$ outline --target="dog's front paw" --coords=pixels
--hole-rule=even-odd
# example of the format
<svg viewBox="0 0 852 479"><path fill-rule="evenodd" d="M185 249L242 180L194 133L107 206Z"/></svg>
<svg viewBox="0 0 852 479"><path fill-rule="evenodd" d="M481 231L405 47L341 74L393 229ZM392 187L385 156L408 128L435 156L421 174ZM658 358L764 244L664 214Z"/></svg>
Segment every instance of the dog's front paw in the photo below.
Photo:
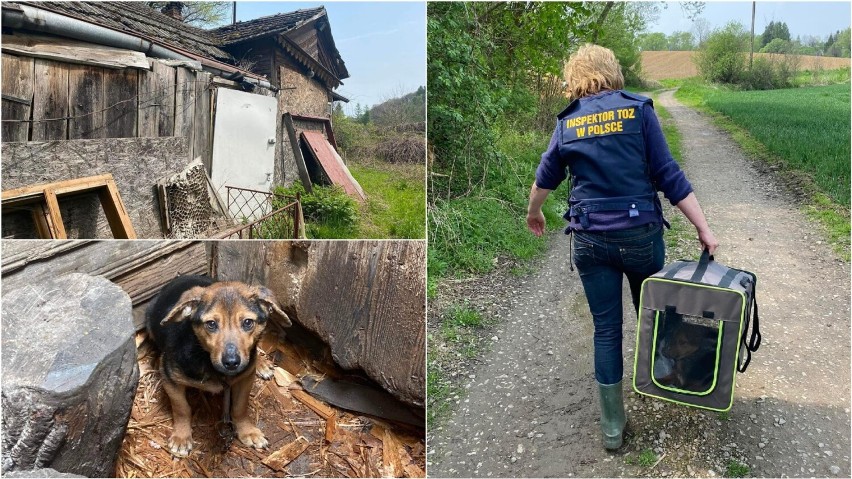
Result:
<svg viewBox="0 0 852 479"><path fill-rule="evenodd" d="M268 442L263 433L256 427L250 426L243 431L238 433L238 438L245 446L260 449L268 447Z"/></svg>
<svg viewBox="0 0 852 479"><path fill-rule="evenodd" d="M173 433L168 442L169 449L172 455L176 457L186 457L192 449L192 438L191 434L186 436Z"/></svg>
<svg viewBox="0 0 852 479"><path fill-rule="evenodd" d="M256 375L264 380L271 380L274 374L273 367L271 361L267 358L259 358L257 363L256 370Z"/></svg>

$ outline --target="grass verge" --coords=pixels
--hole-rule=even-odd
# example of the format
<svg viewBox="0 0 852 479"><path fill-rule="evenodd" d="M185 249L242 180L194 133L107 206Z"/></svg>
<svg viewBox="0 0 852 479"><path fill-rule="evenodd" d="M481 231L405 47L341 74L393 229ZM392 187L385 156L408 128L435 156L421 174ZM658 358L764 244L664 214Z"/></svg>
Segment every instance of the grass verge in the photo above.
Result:
<svg viewBox="0 0 852 479"><path fill-rule="evenodd" d="M425 166L421 164L392 164L376 161L368 163L351 163L348 168L364 190L368 198L366 204L361 206L358 227L359 238L393 239L418 239L425 238Z"/></svg>
<svg viewBox="0 0 852 479"><path fill-rule="evenodd" d="M850 258L850 190L849 160L850 156L850 103L849 84L766 91L745 92L707 85L696 81L686 81L675 95L680 101L707 114L717 126L728 132L747 154L769 168L780 173L778 177L805 200L804 212L824 228L827 237L836 250L847 262Z"/></svg>
<svg viewBox="0 0 852 479"><path fill-rule="evenodd" d="M468 304L455 304L449 306L441 315L439 328L431 328L426 336L429 352L427 368L427 427L435 427L440 420L448 415L453 406L457 404L463 394L463 389L459 387L455 379L457 372L452 366L475 357L482 353L482 344L479 338L479 329L491 323Z"/></svg>

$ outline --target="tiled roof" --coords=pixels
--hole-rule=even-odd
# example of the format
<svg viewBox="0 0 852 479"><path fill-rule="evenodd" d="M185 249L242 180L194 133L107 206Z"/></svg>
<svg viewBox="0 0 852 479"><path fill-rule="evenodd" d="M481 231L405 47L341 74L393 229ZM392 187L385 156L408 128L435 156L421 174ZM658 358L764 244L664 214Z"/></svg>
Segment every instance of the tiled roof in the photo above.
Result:
<svg viewBox="0 0 852 479"><path fill-rule="evenodd" d="M326 14L325 8L321 6L317 8L296 10L291 12L272 15L217 28L208 31L220 44L224 46L260 37L288 32L308 22Z"/></svg>
<svg viewBox="0 0 852 479"><path fill-rule="evenodd" d="M208 31L189 25L163 14L156 10L147 6L146 2L74 2L16 2L36 8L45 9L123 31L140 33L161 41L177 46L204 57L226 60L231 60L232 56L219 47L219 42Z"/></svg>

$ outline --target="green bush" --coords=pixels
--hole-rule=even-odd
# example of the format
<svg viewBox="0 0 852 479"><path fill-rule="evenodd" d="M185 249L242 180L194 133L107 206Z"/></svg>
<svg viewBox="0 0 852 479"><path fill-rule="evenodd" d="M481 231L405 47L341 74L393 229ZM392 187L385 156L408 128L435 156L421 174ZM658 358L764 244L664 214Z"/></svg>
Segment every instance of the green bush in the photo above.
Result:
<svg viewBox="0 0 852 479"><path fill-rule="evenodd" d="M301 195L301 201L303 213L306 222L324 223L346 228L353 228L357 225L358 215L358 206L355 200L349 196L338 186L325 186L313 185L311 193L307 193L301 182L297 181L290 187L277 186L273 192L280 195L296 196L297 193ZM284 200L276 199L273 203L274 208L280 208L284 206Z"/></svg>
<svg viewBox="0 0 852 479"><path fill-rule="evenodd" d="M709 82L730 83L737 83L741 80L746 69L746 59L745 52L749 43L748 37L742 25L736 22L731 22L720 30L715 31L708 37L703 48L695 55L695 62L701 76Z"/></svg>

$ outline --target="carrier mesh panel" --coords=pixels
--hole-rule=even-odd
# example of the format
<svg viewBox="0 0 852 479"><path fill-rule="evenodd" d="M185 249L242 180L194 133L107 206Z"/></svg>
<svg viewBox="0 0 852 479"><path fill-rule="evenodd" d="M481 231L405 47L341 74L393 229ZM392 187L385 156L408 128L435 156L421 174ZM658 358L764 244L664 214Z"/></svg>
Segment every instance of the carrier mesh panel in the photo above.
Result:
<svg viewBox="0 0 852 479"><path fill-rule="evenodd" d="M663 311L657 311L654 342L654 350L652 375L654 380L660 387L701 394L710 392L715 384L715 375L717 368L721 321Z"/></svg>

